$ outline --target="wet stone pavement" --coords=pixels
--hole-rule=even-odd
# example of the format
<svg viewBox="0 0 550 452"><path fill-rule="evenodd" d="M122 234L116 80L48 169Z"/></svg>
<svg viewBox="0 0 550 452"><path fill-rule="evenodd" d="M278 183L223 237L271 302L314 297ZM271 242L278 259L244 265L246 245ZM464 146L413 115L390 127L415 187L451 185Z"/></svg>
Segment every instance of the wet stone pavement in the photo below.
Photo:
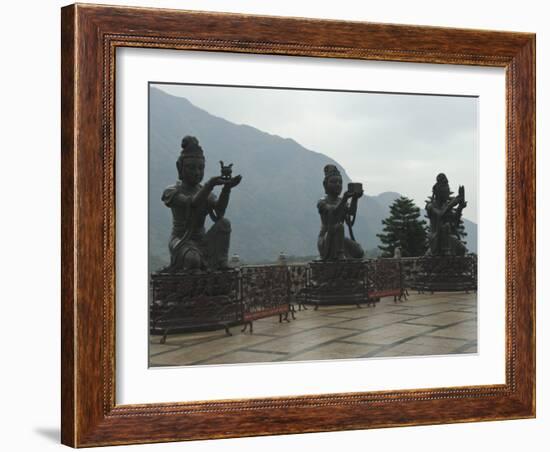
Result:
<svg viewBox="0 0 550 452"><path fill-rule="evenodd" d="M240 326L231 327L232 336L227 336L223 330L169 335L165 344L160 344L160 336L150 336L150 367L167 366L223 364L365 358L460 354L477 352L477 295L473 293L452 293L418 294L411 292L408 300L394 302L393 297L383 298L376 307L338 306L313 308L297 311L295 320L279 323L278 316L254 321L254 333L242 333Z"/></svg>

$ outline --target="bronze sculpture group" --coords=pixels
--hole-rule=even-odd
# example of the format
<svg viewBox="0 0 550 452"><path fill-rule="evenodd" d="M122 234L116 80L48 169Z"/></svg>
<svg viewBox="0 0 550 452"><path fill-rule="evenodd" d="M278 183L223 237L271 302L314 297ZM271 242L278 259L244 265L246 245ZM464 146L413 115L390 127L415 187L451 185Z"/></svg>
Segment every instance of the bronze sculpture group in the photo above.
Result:
<svg viewBox="0 0 550 452"><path fill-rule="evenodd" d="M221 175L211 178L203 184L205 161L204 153L196 137L187 136L182 139L180 155L176 162L178 181L164 190L161 201L172 210L173 224L169 245L171 260L169 266L163 270L173 273L178 272L214 270L229 270L228 255L231 231L231 225L225 214L230 198L231 190L241 182L242 176L232 176L232 164L226 165L221 161ZM343 188L342 174L334 164L325 165L323 184L325 195L317 204L321 225L317 243L320 260L326 262L363 259L364 249L355 239L352 228L356 218L359 200L364 194L362 184L350 183L346 192L341 196ZM427 256L465 256L466 249L458 234L462 212L466 205L464 187L460 186L457 196L452 197L446 174L440 173L432 190L432 195L426 205L426 212L429 219L428 248ZM214 224L206 231L205 224L207 215ZM217 185L222 187L218 197L212 192ZM346 226L349 233L346 238Z"/></svg>

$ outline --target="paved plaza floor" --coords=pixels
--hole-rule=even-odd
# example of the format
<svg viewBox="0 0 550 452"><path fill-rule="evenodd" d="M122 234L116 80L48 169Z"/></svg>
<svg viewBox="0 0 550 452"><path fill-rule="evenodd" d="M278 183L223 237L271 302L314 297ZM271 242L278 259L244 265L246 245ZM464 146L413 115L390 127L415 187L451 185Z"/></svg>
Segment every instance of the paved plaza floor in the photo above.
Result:
<svg viewBox="0 0 550 452"><path fill-rule="evenodd" d="M394 303L393 297L383 298L376 307L338 306L297 311L295 320L279 323L278 316L254 321L254 333L241 333L241 326L231 327L232 336L227 336L223 330L195 333L169 335L165 344L160 344L160 336L150 336L150 366L167 366L223 364L360 358L441 355L477 352L477 294L451 293L417 294L412 292L406 301Z"/></svg>

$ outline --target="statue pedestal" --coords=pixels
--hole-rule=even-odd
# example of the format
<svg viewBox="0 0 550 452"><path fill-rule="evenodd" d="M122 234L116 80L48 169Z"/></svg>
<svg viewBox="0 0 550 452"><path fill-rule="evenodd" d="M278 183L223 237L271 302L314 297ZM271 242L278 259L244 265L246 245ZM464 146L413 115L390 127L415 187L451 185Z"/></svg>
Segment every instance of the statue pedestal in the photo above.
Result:
<svg viewBox="0 0 550 452"><path fill-rule="evenodd" d="M342 261L313 261L309 264L310 274L307 286L304 292L304 304L310 304L315 305L315 310L321 305L347 305L354 304L360 307L360 303L369 303L366 280L366 266L362 260L344 260Z"/></svg>
<svg viewBox="0 0 550 452"><path fill-rule="evenodd" d="M423 292L450 291L463 291L465 292L477 290L477 255L468 255L466 256L427 256L418 259L415 272L412 278L411 288Z"/></svg>
<svg viewBox="0 0 550 452"><path fill-rule="evenodd" d="M162 335L161 343L164 343L168 334L219 329L223 328L230 335L229 327L240 323L242 309L238 290L239 286L238 271L233 270L204 273L193 273L189 272L173 273L153 273L150 280L151 290L150 314L149 318L150 328L150 334Z"/></svg>

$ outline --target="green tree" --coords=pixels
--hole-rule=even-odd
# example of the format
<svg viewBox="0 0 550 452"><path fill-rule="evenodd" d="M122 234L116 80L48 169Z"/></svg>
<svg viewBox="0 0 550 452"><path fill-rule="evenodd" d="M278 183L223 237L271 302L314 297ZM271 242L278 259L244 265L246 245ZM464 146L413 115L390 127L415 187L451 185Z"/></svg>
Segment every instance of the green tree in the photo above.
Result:
<svg viewBox="0 0 550 452"><path fill-rule="evenodd" d="M458 236L458 239L465 245L468 243L463 239L468 235L465 231L465 226L462 217L458 220L458 224L456 228L456 232Z"/></svg>
<svg viewBox="0 0 550 452"><path fill-rule="evenodd" d="M415 205L411 199L402 196L396 199L390 207L390 216L381 222L384 226L383 233L377 235L382 244L378 246L382 253L382 257L393 257L395 248L399 246L403 257L408 257L424 255L427 248L426 220L419 219L421 214L419 208Z"/></svg>

